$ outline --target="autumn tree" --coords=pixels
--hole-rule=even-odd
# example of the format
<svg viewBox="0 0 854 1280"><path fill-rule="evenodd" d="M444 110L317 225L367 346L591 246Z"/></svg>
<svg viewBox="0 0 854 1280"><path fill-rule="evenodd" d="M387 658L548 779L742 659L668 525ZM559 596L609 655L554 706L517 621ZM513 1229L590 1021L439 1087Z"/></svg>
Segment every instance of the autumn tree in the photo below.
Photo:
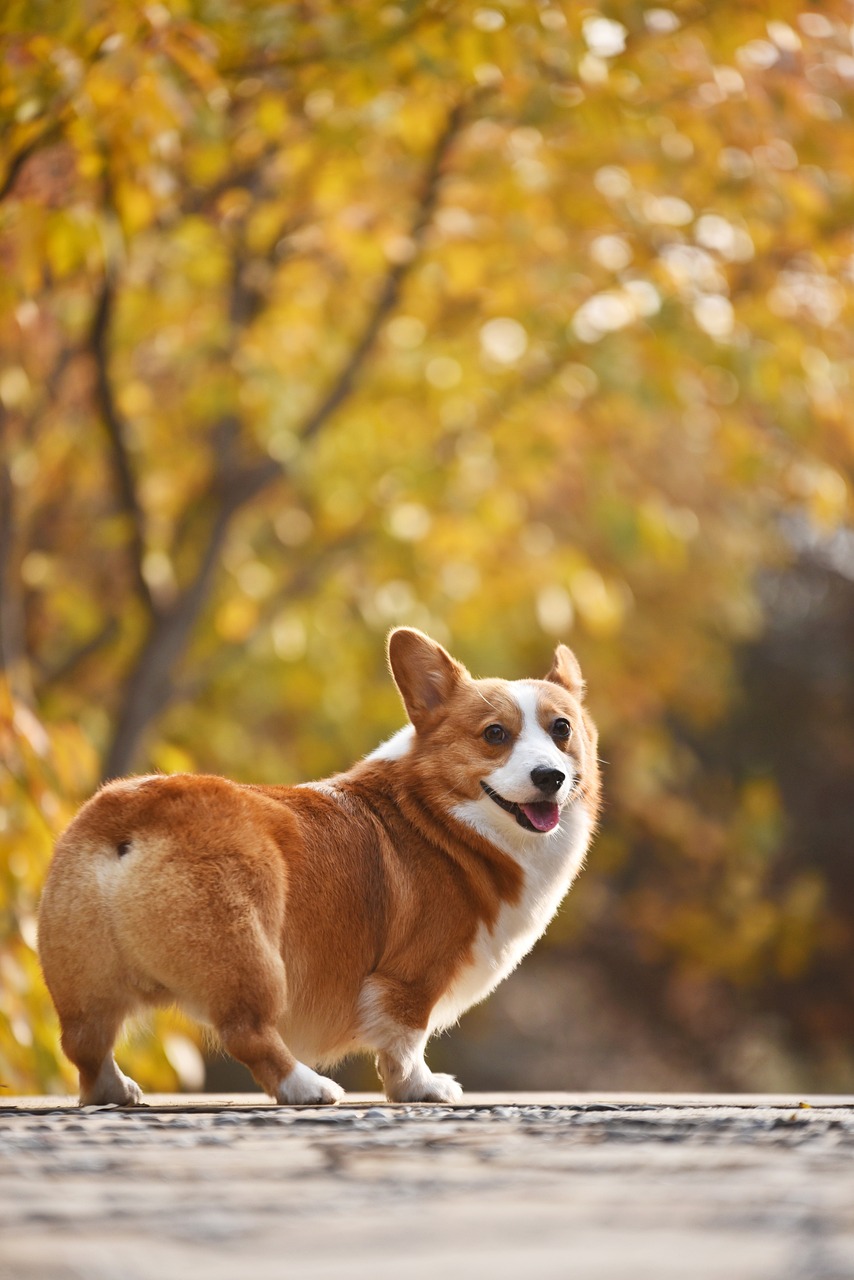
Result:
<svg viewBox="0 0 854 1280"><path fill-rule="evenodd" d="M553 945L609 949L602 963L656 966L660 1016L693 992L760 988L771 973L794 988L814 963L820 935L840 957L845 933L805 858L784 864L786 806L770 773L705 752L736 696L733 652L763 632L760 575L795 558L799 529L821 539L850 520L853 59L846 6L615 3L600 12L563 3L344 5L113 3L12 4L3 20L0 329L0 653L3 669L2 887L6 913L0 1039L13 1083L56 1080L56 1048L34 957L33 906L53 835L98 779L140 768L204 768L262 780L293 780L340 767L399 723L400 708L383 670L383 636L391 623L414 622L450 644L479 673L527 674L543 668L555 638L569 639L581 656L608 758L608 815L586 880L552 932Z"/></svg>

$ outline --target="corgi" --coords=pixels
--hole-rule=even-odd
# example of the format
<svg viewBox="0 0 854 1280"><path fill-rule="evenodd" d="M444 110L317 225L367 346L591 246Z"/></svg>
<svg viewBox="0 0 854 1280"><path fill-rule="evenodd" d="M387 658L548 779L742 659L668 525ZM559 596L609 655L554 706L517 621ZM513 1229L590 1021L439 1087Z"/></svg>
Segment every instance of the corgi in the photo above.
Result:
<svg viewBox="0 0 854 1280"><path fill-rule="evenodd" d="M389 1101L451 1103L463 1094L454 1076L431 1073L423 1058L428 1037L455 1022L512 971L545 929L583 863L601 806L596 729L584 705L582 672L571 650L559 644L546 679L476 679L440 645L416 629L398 628L389 636L388 661L410 723L347 772L296 786L246 786L215 776L181 774L131 777L106 784L84 805L58 842L39 908L39 951L43 972L60 1020L62 1049L80 1073L80 1105L138 1105L142 1090L116 1066L112 1047L126 1017L147 1007L175 1005L214 1030L225 1050L247 1066L259 1086L280 1104L332 1104L344 1090L320 1072L353 1052L371 1052Z"/></svg>

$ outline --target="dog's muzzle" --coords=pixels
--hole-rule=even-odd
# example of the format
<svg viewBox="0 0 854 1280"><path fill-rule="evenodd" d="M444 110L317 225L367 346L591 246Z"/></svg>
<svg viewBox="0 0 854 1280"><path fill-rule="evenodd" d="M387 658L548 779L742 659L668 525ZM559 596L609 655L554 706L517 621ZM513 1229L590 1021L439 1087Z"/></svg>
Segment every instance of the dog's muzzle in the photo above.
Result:
<svg viewBox="0 0 854 1280"><path fill-rule="evenodd" d="M482 780L480 784L486 795L505 811L513 816L520 827L533 833L548 833L556 828L560 819L560 807L554 800L535 801L522 804L510 801L503 797Z"/></svg>

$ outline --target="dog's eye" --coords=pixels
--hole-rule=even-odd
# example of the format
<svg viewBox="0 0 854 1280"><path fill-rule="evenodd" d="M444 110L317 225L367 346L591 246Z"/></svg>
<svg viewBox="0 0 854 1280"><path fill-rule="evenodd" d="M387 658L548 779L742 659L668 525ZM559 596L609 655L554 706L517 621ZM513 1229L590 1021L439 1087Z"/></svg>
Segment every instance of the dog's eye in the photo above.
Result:
<svg viewBox="0 0 854 1280"><path fill-rule="evenodd" d="M552 735L555 739L562 740L567 740L571 736L572 728L568 720L564 718L557 718L552 725Z"/></svg>
<svg viewBox="0 0 854 1280"><path fill-rule="evenodd" d="M491 745L500 745L505 741L508 735L505 729L499 724L490 724L483 732L484 739Z"/></svg>

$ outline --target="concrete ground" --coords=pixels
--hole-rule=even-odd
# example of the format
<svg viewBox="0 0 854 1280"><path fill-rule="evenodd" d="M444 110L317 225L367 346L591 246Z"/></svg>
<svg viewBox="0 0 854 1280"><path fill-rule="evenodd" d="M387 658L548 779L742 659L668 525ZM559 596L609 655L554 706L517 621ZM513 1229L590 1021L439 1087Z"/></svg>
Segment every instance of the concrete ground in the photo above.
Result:
<svg viewBox="0 0 854 1280"><path fill-rule="evenodd" d="M390 1105L373 1095L350 1098L337 1108L276 1108L256 1095L149 1097L145 1108L78 1110L68 1099L12 1099L0 1102L0 1277L4 1280L166 1280L174 1278L356 1280L718 1280L850 1280L854 1275L854 1098L808 1097L520 1094L467 1096L459 1105Z"/></svg>

